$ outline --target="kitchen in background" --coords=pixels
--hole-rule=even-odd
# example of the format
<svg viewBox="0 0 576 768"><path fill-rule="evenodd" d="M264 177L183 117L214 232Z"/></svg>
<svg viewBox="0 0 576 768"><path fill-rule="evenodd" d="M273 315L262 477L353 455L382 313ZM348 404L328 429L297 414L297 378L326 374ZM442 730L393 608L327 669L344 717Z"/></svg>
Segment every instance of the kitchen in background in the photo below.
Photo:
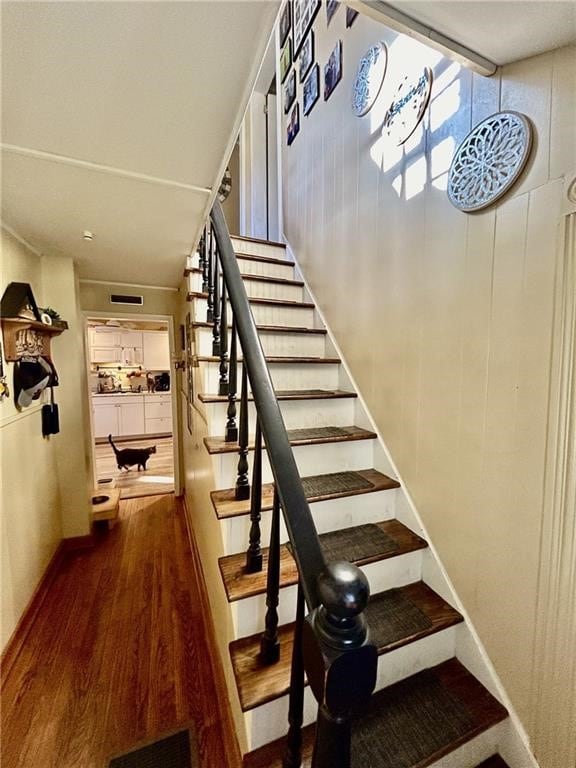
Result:
<svg viewBox="0 0 576 768"><path fill-rule="evenodd" d="M174 491L174 470L169 340L167 324L162 322L97 318L87 320L89 367L89 381L95 444L95 462L99 488L115 487L121 490L122 498L170 492ZM156 446L156 451L148 460L145 471L140 471L134 466L128 471L118 469L114 452L108 440L109 434L118 449Z"/></svg>

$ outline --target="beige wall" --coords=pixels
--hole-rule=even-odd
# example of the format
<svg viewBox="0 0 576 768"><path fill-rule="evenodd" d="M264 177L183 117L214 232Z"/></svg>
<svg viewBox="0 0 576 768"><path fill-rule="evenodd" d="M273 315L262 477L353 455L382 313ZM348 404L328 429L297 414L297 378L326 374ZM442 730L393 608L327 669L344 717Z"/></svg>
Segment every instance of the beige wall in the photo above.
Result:
<svg viewBox="0 0 576 768"><path fill-rule="evenodd" d="M129 287L123 285L95 283L80 281L80 305L83 311L108 312L114 315L130 315L147 314L176 316L178 310L178 292L170 290L151 288ZM133 295L142 295L145 303L141 306L112 305L109 298L111 293Z"/></svg>
<svg viewBox="0 0 576 768"><path fill-rule="evenodd" d="M239 702L233 669L230 661L229 644L234 638L231 609L227 599L217 561L225 554L221 527L210 501L210 492L215 488L212 461L204 446L203 438L209 435L202 405L196 397L191 415L191 433L188 429L187 420L188 401L185 396L186 374L178 374L178 392L181 415L180 419L182 462L184 477L184 490L190 522L198 548L214 624L219 656L227 685L227 691L236 733L243 753L247 750L244 721ZM180 322L184 324L191 305L184 300L187 290L185 282L181 290L181 309ZM195 368L194 392L201 392L199 369Z"/></svg>
<svg viewBox="0 0 576 768"><path fill-rule="evenodd" d="M83 399L85 395L80 380L82 369L81 324L76 302L74 265L70 259L61 257L45 258L33 253L10 234L2 230L2 254L1 293L10 281L29 282L40 306L52 306L69 322L69 330L52 340L52 355L61 382L54 395L59 407L61 433L46 439L41 436L41 402L19 412L12 397L0 403L1 498L2 540L2 648L6 644L42 575L61 538L84 535L89 532L89 469L83 423ZM12 363L4 366L13 395Z"/></svg>
<svg viewBox="0 0 576 768"><path fill-rule="evenodd" d="M544 476L547 440L553 310L566 174L576 171L575 50L567 48L511 65L489 80L479 77L360 15L349 31L340 10L327 30L324 22L315 24L316 58L322 66L337 38L343 39L344 77L327 103L320 100L308 117L300 117L301 131L290 148L283 137L284 230L288 240L437 549L546 768L566 768L576 760L576 743L554 743L552 722L574 723L574 675L565 675L546 715L533 704L542 660L534 641L540 570L555 567L541 551ZM504 202L474 216L459 212L446 200L446 173L455 147L478 121L502 108L523 111L535 124L535 148L526 174ZM436 83L425 125L402 149L385 148L379 133L395 79L415 60L434 67ZM387 82L376 107L363 120L353 117L350 107L351 84L360 56L380 38L388 43L390 52ZM567 649L574 646L566 625L558 629Z"/></svg>

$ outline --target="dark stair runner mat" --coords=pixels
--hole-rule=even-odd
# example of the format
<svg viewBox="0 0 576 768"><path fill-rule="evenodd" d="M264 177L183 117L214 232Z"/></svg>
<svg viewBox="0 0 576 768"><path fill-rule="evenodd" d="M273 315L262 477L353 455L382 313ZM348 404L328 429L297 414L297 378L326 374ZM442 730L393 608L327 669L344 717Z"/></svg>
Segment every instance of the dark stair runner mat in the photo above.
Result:
<svg viewBox="0 0 576 768"><path fill-rule="evenodd" d="M397 542L389 536L378 526L374 524L366 524L356 527L327 533L320 535L320 544L327 562L340 560L355 561L361 561L380 556L395 551L398 547Z"/></svg>
<svg viewBox="0 0 576 768"><path fill-rule="evenodd" d="M371 640L378 648L382 648L426 630L432 626L433 622L419 607L403 595L402 591L398 589L392 589L373 596L370 600L366 609L365 614L371 634Z"/></svg>
<svg viewBox="0 0 576 768"><path fill-rule="evenodd" d="M115 758L110 761L109 768L195 768L199 765L195 745L191 746L190 730L184 730Z"/></svg>
<svg viewBox="0 0 576 768"><path fill-rule="evenodd" d="M313 476L302 478L302 482L306 496L309 498L319 496L330 495L372 488L373 484L358 473L353 471L343 472Z"/></svg>
<svg viewBox="0 0 576 768"><path fill-rule="evenodd" d="M442 685L437 676L430 670L425 670L375 694L366 708L355 717L352 732L352 768L410 768L431 755L446 748L464 737L473 730L474 724L468 712Z"/></svg>
<svg viewBox="0 0 576 768"><path fill-rule="evenodd" d="M287 430L288 434L290 440L312 440L326 438L347 437L354 433L354 430L350 430L349 428L335 427L317 427L315 428L302 428Z"/></svg>

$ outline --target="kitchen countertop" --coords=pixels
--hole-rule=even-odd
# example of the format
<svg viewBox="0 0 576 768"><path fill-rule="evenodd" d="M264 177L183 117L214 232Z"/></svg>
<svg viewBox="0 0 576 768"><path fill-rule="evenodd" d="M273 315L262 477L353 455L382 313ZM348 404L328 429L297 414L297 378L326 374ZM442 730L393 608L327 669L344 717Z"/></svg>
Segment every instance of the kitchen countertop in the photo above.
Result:
<svg viewBox="0 0 576 768"><path fill-rule="evenodd" d="M124 390L120 391L100 392L91 392L92 397L103 397L107 398L113 396L137 396L160 395L164 395L171 396L171 391L139 392L135 392Z"/></svg>

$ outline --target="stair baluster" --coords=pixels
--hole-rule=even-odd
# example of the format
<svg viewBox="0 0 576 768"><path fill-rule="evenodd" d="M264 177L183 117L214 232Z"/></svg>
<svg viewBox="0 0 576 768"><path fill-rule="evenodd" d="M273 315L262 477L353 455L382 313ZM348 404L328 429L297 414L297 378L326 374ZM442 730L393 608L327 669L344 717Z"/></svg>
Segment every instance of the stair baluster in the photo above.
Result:
<svg viewBox="0 0 576 768"><path fill-rule="evenodd" d="M304 594L299 580L298 586L295 629L294 633L290 681L289 710L288 715L289 725L286 748L282 764L283 768L300 768L302 760L302 735L303 711L305 679L302 647L304 615Z"/></svg>
<svg viewBox="0 0 576 768"><path fill-rule="evenodd" d="M250 488L248 475L248 386L247 367L243 361L242 370L241 401L240 406L239 431L239 451L238 472L235 490L235 496L236 500L245 500L250 498Z"/></svg>
<svg viewBox="0 0 576 768"><path fill-rule="evenodd" d="M226 284L224 278L222 278L221 306L220 319L220 359L219 372L220 376L219 385L219 396L227 396L229 384L228 377L228 333L227 310L227 303Z"/></svg>
<svg viewBox="0 0 576 768"><path fill-rule="evenodd" d="M262 663L269 665L278 662L280 654L280 648L278 636L278 615L277 608L279 600L280 565L280 504L278 494L275 487L274 494L269 553L268 559L266 603L267 609L265 619L265 630L261 638L260 657Z"/></svg>
<svg viewBox="0 0 576 768"><path fill-rule="evenodd" d="M237 332L234 317L232 321L229 371L228 394L227 420L225 438L225 442L236 442L238 439L238 430L236 422L237 364Z"/></svg>
<svg viewBox="0 0 576 768"><path fill-rule="evenodd" d="M246 558L246 573L254 573L262 570L261 533L260 527L262 498L262 437L259 420L257 418L255 438L255 445L253 469L251 497L250 519L251 523L249 537L249 545Z"/></svg>
<svg viewBox="0 0 576 768"><path fill-rule="evenodd" d="M221 351L221 338L220 315L220 274L218 252L216 247L214 257L214 288L213 311L213 330L212 355L219 358Z"/></svg>
<svg viewBox="0 0 576 768"><path fill-rule="evenodd" d="M207 304L207 315L206 319L208 323L212 323L214 318L213 310L214 304L214 273L215 257L216 239L212 225L209 232L208 259L208 267Z"/></svg>
<svg viewBox="0 0 576 768"><path fill-rule="evenodd" d="M208 273L209 265L207 235L207 228L205 228L201 238L199 252L200 250L200 263L199 265L202 271L202 292L207 293L208 291Z"/></svg>

